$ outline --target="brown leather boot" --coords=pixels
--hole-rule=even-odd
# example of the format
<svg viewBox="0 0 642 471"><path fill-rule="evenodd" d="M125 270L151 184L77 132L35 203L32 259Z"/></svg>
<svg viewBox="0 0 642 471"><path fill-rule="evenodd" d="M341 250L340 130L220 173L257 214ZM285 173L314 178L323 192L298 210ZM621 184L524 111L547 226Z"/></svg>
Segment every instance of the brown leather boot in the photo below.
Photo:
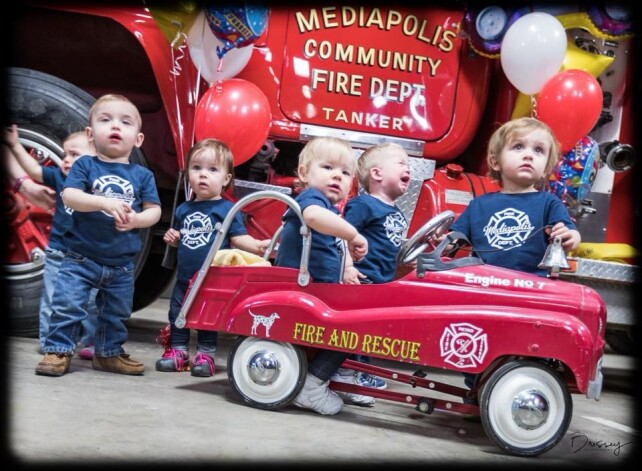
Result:
<svg viewBox="0 0 642 471"><path fill-rule="evenodd" d="M144 363L131 359L130 358L129 354L121 354L117 356L107 357L99 357L95 355L92 360L92 366L94 370L130 375L142 375L144 371Z"/></svg>
<svg viewBox="0 0 642 471"><path fill-rule="evenodd" d="M69 370L71 362L71 354L50 353L46 353L43 358L36 367L35 372L36 374L50 376L61 376L67 373Z"/></svg>

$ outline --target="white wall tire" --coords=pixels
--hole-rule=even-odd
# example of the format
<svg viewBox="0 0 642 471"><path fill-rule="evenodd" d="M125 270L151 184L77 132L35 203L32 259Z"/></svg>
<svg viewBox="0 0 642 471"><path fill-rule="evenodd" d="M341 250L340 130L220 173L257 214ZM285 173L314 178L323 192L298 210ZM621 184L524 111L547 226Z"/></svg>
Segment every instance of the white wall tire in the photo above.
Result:
<svg viewBox="0 0 642 471"><path fill-rule="evenodd" d="M281 408L290 403L302 388L307 374L307 359L304 351L300 348L284 342L277 342L251 337L242 337L236 341L228 356L227 372L229 380L233 388L248 405L256 408L270 410Z"/></svg>
<svg viewBox="0 0 642 471"><path fill-rule="evenodd" d="M480 409L482 424L487 435L496 445L509 453L520 456L536 456L549 450L557 444L567 431L572 415L572 400L565 384L559 374L546 365L531 361L515 361L503 365L491 374L481 391L480 400Z"/></svg>

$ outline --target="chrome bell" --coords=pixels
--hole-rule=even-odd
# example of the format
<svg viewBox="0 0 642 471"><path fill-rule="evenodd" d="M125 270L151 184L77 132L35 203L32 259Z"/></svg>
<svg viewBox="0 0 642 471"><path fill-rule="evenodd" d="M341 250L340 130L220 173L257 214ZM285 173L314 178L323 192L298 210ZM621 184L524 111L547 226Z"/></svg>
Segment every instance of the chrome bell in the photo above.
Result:
<svg viewBox="0 0 642 471"><path fill-rule="evenodd" d="M549 276L556 279L559 275L560 270L570 269L570 265L566 257L565 251L562 246L562 242L561 237L557 236L553 240L549 245L542 260L537 268L549 270Z"/></svg>

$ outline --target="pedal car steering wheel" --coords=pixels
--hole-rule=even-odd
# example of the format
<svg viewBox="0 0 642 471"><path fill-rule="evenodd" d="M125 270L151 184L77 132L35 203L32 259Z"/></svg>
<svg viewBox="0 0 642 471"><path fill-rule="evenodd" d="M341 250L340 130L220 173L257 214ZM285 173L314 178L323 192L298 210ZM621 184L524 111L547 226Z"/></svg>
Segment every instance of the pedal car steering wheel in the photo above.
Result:
<svg viewBox="0 0 642 471"><path fill-rule="evenodd" d="M452 224L455 218L454 212L449 209L433 217L414 233L412 237L403 242L397 257L397 264L408 264L413 262L417 257L421 253L430 245L434 251L435 246L433 239L446 233Z"/></svg>

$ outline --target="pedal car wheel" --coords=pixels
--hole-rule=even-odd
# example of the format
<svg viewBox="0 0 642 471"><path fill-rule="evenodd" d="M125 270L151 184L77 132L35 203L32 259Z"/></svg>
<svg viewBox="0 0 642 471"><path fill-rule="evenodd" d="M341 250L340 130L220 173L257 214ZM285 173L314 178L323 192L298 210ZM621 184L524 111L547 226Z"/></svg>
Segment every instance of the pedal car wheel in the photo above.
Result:
<svg viewBox="0 0 642 471"><path fill-rule="evenodd" d="M454 211L447 210L440 213L433 217L421 227L407 240L403 243L397 256L397 264L408 264L415 260L420 253L424 252L430 244L434 250L433 238L438 237L445 234L454 221Z"/></svg>
<svg viewBox="0 0 642 471"><path fill-rule="evenodd" d="M492 373L481 390L480 401L480 409L482 425L487 435L497 446L511 454L522 456L534 456L547 451L556 445L564 435L569 426L572 414L572 399L560 375L545 365L530 361L518 361L505 364Z"/></svg>
<svg viewBox="0 0 642 471"><path fill-rule="evenodd" d="M271 410L280 408L286 405L298 394L304 383L307 372L307 358L303 350L288 343L271 341L252 337L244 337L238 339L229 353L227 370L230 383L234 389L248 405L260 409Z"/></svg>

